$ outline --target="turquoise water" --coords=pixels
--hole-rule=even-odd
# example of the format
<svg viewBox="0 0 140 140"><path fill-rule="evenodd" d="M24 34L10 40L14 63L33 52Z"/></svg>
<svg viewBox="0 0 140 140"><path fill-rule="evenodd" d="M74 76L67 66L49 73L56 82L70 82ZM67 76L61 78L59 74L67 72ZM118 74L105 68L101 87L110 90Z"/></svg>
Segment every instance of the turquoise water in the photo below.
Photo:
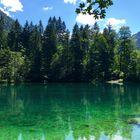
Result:
<svg viewBox="0 0 140 140"><path fill-rule="evenodd" d="M82 84L72 84L48 84L47 85L39 84L8 85L1 85L0 88L0 140L140 140L140 126L133 124L129 124L128 121L131 118L140 115L140 86L136 84L131 84L123 86L106 84L102 85Z"/></svg>

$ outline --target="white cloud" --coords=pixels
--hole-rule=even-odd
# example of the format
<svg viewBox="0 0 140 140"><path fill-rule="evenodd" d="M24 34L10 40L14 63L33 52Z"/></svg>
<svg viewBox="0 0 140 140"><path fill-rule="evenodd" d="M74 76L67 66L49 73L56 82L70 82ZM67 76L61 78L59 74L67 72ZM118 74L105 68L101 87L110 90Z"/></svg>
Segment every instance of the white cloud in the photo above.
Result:
<svg viewBox="0 0 140 140"><path fill-rule="evenodd" d="M75 5L78 0L64 0L64 3L68 3L73 4ZM79 0L79 2L86 2L86 0Z"/></svg>
<svg viewBox="0 0 140 140"><path fill-rule="evenodd" d="M0 10L8 16L11 17L8 11L5 11L5 9L0 7Z"/></svg>
<svg viewBox="0 0 140 140"><path fill-rule="evenodd" d="M94 25L95 23L96 22L101 20L102 19L95 20L94 16L92 15L87 15L89 14L84 15L81 13L79 14L78 14L76 18L76 22L86 25L86 24L90 25Z"/></svg>
<svg viewBox="0 0 140 140"><path fill-rule="evenodd" d="M81 2L86 2L86 0L64 0L64 3L68 3L73 4L75 5L78 1Z"/></svg>
<svg viewBox="0 0 140 140"><path fill-rule="evenodd" d="M54 8L52 7L43 7L44 12L45 11L52 10Z"/></svg>
<svg viewBox="0 0 140 140"><path fill-rule="evenodd" d="M87 0L80 0L85 3Z"/></svg>
<svg viewBox="0 0 140 140"><path fill-rule="evenodd" d="M121 19L109 18L106 23L109 24L113 25L111 26L116 26L121 24L125 24L126 22L126 20L125 19Z"/></svg>
<svg viewBox="0 0 140 140"><path fill-rule="evenodd" d="M78 0L64 0L64 3L68 3L73 4L75 5L77 1Z"/></svg>
<svg viewBox="0 0 140 140"><path fill-rule="evenodd" d="M124 19L119 19L113 18L109 18L108 20L107 18L106 25L105 26L110 24L111 25L112 25L114 29L118 30L121 26L126 24L126 20Z"/></svg>
<svg viewBox="0 0 140 140"><path fill-rule="evenodd" d="M8 15L10 15L10 11L11 12L23 11L23 6L20 0L0 0L0 4L3 6L0 7L2 11Z"/></svg>

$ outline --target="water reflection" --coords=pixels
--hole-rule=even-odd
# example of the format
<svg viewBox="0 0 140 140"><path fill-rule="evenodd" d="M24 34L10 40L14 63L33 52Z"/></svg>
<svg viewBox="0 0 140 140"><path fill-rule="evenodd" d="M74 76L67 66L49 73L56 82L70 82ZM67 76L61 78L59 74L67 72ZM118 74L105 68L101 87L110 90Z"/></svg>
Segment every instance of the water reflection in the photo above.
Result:
<svg viewBox="0 0 140 140"><path fill-rule="evenodd" d="M43 133L42 136L41 140L46 140L45 137L45 135Z"/></svg>
<svg viewBox="0 0 140 140"><path fill-rule="evenodd" d="M65 136L65 140L74 140L73 131L71 129L68 134L68 135Z"/></svg>
<svg viewBox="0 0 140 140"><path fill-rule="evenodd" d="M140 126L135 126L137 125L133 126L133 128L131 138L126 138L122 136L120 131L116 132L116 134L113 134L108 136L103 132L101 132L99 138L98 138L93 135L91 135L87 137L83 136L84 137L79 136L77 139L75 138L73 133L74 133L72 129L70 128L69 132L66 136L65 134L65 140L140 140ZM18 137L18 140L23 140L23 137L21 132ZM45 136L46 135L42 134L41 140L46 140L45 137Z"/></svg>
<svg viewBox="0 0 140 140"><path fill-rule="evenodd" d="M23 140L22 134L20 133L18 137L18 140Z"/></svg>
<svg viewBox="0 0 140 140"><path fill-rule="evenodd" d="M0 86L0 124L1 132L0 139L9 139L9 138L21 140L23 139L35 139L46 140L44 139L53 140L51 139L58 140L100 140L140 140L140 127L136 126L132 124L128 124L127 119L128 121L130 115L140 115L140 87L137 85L122 86L112 85L99 85L95 86L90 84L50 84L46 86L42 85L30 85ZM10 131L11 133L9 137L7 136L7 131ZM45 138L44 134L47 134ZM42 132L39 131L41 128Z"/></svg>
<svg viewBox="0 0 140 140"><path fill-rule="evenodd" d="M132 135L132 140L140 140L140 126L135 125L133 126Z"/></svg>
<svg viewBox="0 0 140 140"><path fill-rule="evenodd" d="M140 140L140 126L135 126L137 125L133 126L133 128L132 133L130 138L123 137L120 131L116 132L116 134L108 135L108 136L103 132L100 133L100 137L98 138L93 135L91 135L87 137L83 136L84 137L79 136L77 140ZM75 139L76 140L76 138L74 138L73 131L71 130L70 129L69 133L65 138L65 140L74 140Z"/></svg>
<svg viewBox="0 0 140 140"><path fill-rule="evenodd" d="M107 136L102 132L101 132L99 140L108 140L111 139Z"/></svg>

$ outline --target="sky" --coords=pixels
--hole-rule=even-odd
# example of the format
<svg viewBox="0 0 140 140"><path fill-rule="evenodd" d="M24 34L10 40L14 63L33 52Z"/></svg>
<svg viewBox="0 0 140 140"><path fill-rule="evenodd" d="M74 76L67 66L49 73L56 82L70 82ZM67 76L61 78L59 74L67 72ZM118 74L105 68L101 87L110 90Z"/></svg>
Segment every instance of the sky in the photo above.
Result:
<svg viewBox="0 0 140 140"><path fill-rule="evenodd" d="M71 32L73 27L76 22L80 25L84 25L88 24L92 26L96 22L93 16L79 14L78 16L75 12L75 10L81 1L86 1L84 0L0 0L0 10L1 10L14 19L18 19L22 25L24 25L26 21L26 20L31 21L35 24L37 24L41 19L42 21L44 26L46 26L49 18L50 17L56 16L58 18L59 16L64 20L68 28ZM118 31L120 27L124 25L130 27L132 34L136 33L140 31L140 0L113 0L114 4L108 10L107 8L106 18L102 20L97 21L100 26L101 30L102 31L106 26L106 25L110 23L113 27L115 29Z"/></svg>

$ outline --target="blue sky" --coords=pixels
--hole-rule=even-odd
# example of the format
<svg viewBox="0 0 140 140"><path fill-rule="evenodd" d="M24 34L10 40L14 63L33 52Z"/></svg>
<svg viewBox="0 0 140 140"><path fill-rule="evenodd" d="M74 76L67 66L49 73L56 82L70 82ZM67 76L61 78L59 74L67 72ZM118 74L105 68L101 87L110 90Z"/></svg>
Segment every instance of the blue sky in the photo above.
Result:
<svg viewBox="0 0 140 140"><path fill-rule="evenodd" d="M93 25L95 21L93 17L88 15L82 16L84 15L77 15L75 12L76 7L77 7L79 2L85 0L0 0L0 9L8 15L14 18L14 19L18 19L23 26L26 20L31 21L36 24L41 19L44 25L44 27L47 23L49 17L52 16L60 17L64 20L66 24L68 29L71 31L74 24L77 22L80 24L85 24L90 23L88 24ZM112 24L113 27L118 30L122 25L126 25L129 26L133 34L139 31L140 31L140 22L139 24L140 18L140 0L112 0L114 1L114 5L112 6L107 10L106 19L98 21L99 24L102 30L108 23Z"/></svg>

